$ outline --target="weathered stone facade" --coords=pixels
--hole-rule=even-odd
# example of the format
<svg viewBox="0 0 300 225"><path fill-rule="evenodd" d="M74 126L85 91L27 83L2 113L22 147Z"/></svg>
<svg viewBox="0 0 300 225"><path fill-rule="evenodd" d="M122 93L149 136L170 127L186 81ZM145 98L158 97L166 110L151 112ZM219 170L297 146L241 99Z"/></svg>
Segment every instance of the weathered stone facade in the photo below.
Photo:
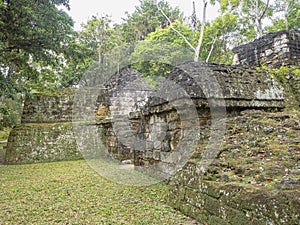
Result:
<svg viewBox="0 0 300 225"><path fill-rule="evenodd" d="M166 80L172 81L185 90L190 97L198 113L196 121L191 122L198 125L200 129L203 133L197 138L206 139L205 134L209 128L211 122L211 118L213 113L218 117L218 108L223 106L219 101L221 97L224 102L224 108L227 112L221 116L231 116L238 115L242 110L249 109L279 110L284 107L283 90L281 86L275 83L275 81L269 77L266 71L259 71L249 68L211 64L207 65L204 64L191 62L180 66L165 76ZM174 106L179 99L175 97L174 102L164 100L158 97L154 97L149 100L148 105L143 110L143 128L145 128L138 133L151 143L155 143L157 137L152 137L150 133L156 133L165 132L163 142L152 147L146 146L140 150L135 152L135 166L148 166L157 163L169 163L168 155L174 151L182 138L185 131L183 127L182 116ZM205 74L209 77L215 77L220 87L223 96L218 96L217 90L210 89L215 86L209 79L205 79ZM139 115L132 114L132 118L136 119ZM195 82L198 76L199 82ZM187 104L186 107L192 107ZM207 99L210 98L210 103ZM186 104L181 102L180 104Z"/></svg>
<svg viewBox="0 0 300 225"><path fill-rule="evenodd" d="M78 151L76 141L73 134L72 125L72 117L73 91L70 91L65 93L53 95L41 94L35 94L29 97L25 100L24 109L22 117L22 123L11 130L6 148L5 163L9 164L22 163L51 162L51 161L70 160L82 159L82 154Z"/></svg>
<svg viewBox="0 0 300 225"><path fill-rule="evenodd" d="M234 57L234 64L239 64L251 66L258 66L265 65L271 67L275 67L295 65L299 65L300 61L300 31L295 30L293 31L282 31L268 34L250 43L237 47L233 49Z"/></svg>
<svg viewBox="0 0 300 225"><path fill-rule="evenodd" d="M226 123L227 129L219 154L205 172L200 171L200 161L207 143L200 142L194 154L188 162L169 182L170 189L169 202L172 206L204 223L213 224L297 224L300 218L300 198L299 191L300 187L299 172L300 168L299 159L300 127L299 112L293 113L272 113L255 110L241 112L239 116L228 118Z"/></svg>
<svg viewBox="0 0 300 225"><path fill-rule="evenodd" d="M300 196L298 191L300 187L299 174L299 160L300 126L299 113L291 114L261 112L261 109L268 111L281 110L284 106L281 86L268 77L268 72L260 70L258 73L255 69L221 65L202 65L198 63L189 63L184 66L185 70L176 69L164 77L173 81L183 87L196 105L199 120L193 122L198 123L200 130L199 140L192 155L185 166L173 175L169 183L170 188L169 199L170 205L186 214L195 218L203 223L218 225L223 224L296 224L300 217ZM150 144L141 149L135 149L135 156L134 165L140 170L155 175L162 175L160 169L164 169L168 172L175 160L170 159L170 155L176 151L184 154L184 149L189 146L182 146L183 152L177 147L185 136L187 128L183 126L183 122L172 101L166 101L157 97L152 97L143 112L143 130L138 134L149 140ZM218 107L218 102L211 108L204 93L210 93L209 91L201 90L195 80L196 75L205 73L217 78L223 93L227 112L226 133L219 152L211 164L203 172L202 167L202 160L212 132L218 132L218 130L210 131L211 121L211 114L214 107ZM157 136L152 137L153 129L157 133L165 132L164 139L156 144ZM209 81L202 80L204 88L210 86ZM132 118L136 119L138 115L132 114ZM236 88L243 91L237 93Z"/></svg>
<svg viewBox="0 0 300 225"><path fill-rule="evenodd" d="M34 94L31 96L27 96L25 100L22 115L22 120L21 118L22 123L45 123L64 122L68 122L72 121L72 114L73 98L74 90L69 89L64 92L66 93L54 94Z"/></svg>
<svg viewBox="0 0 300 225"><path fill-rule="evenodd" d="M134 150L130 144L125 141L119 139L123 137L133 135L136 131L133 133L129 130L130 124L128 119L129 113L139 111L141 107L145 105L152 92L152 90L143 78L141 74L134 70L128 69L124 69L121 73L114 76L105 83L105 91L98 97L96 105L97 110L96 114L99 128L99 132L104 137L103 141L107 147L109 152L113 158L121 161L128 160L133 160L134 156Z"/></svg>

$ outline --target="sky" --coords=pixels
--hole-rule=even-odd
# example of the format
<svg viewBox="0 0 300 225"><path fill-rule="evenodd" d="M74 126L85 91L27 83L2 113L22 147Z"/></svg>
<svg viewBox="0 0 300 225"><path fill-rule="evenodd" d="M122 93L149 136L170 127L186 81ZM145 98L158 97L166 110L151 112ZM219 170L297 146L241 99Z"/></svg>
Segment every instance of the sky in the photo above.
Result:
<svg viewBox="0 0 300 225"><path fill-rule="evenodd" d="M115 23L120 23L125 16L125 12L133 13L135 9L135 6L139 5L139 0L70 0L71 10L67 13L72 17L75 22L75 29L79 31L81 23L86 23L89 18L93 15L99 14L100 15L104 13L110 15ZM190 16L192 13L192 4L193 0L167 0L172 7L178 6L181 11L183 11L185 16ZM207 13L207 19L210 20L216 17L218 9L218 6L208 6ZM201 11L202 5L201 6L202 0L195 0L196 4L197 14L198 18L202 17Z"/></svg>

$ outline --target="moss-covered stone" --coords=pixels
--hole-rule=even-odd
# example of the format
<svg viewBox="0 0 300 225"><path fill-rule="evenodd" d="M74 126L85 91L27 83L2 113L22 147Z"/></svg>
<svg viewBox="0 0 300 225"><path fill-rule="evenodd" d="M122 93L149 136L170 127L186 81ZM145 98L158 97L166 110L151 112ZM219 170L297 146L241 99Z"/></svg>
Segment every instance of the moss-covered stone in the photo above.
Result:
<svg viewBox="0 0 300 225"><path fill-rule="evenodd" d="M0 141L0 164L4 163L6 148L6 146L7 142L5 141Z"/></svg>
<svg viewBox="0 0 300 225"><path fill-rule="evenodd" d="M227 118L227 130L221 150L218 156L205 172L200 172L196 169L200 164L202 154L205 148L205 141L199 144L197 151L185 167L174 176L170 182L170 205L176 203L176 207L186 204L183 210L188 211L187 206L192 209L197 208L205 213L208 219L200 221L209 224L281 224L297 224L299 220L300 196L300 167L299 163L300 157L300 111L294 111L274 113L255 110L243 111L239 116ZM184 193L184 197L178 197Z"/></svg>
<svg viewBox="0 0 300 225"><path fill-rule="evenodd" d="M16 127L12 130L8 140L8 143L6 151L5 161L7 164L24 163L49 162L53 161L66 160L73 160L82 159L82 156L77 147L76 141L73 135L72 127L72 123L61 123L41 124L35 123L37 124L22 124Z"/></svg>
<svg viewBox="0 0 300 225"><path fill-rule="evenodd" d="M71 91L53 94L38 93L31 95L26 96L22 116L22 123L39 123L64 122L68 122L72 120L72 111L74 91L70 90Z"/></svg>
<svg viewBox="0 0 300 225"><path fill-rule="evenodd" d="M287 109L299 109L300 105L300 68L298 67L286 67L282 66L282 67L275 69L268 69L270 73L271 76L284 86L284 97L286 104Z"/></svg>

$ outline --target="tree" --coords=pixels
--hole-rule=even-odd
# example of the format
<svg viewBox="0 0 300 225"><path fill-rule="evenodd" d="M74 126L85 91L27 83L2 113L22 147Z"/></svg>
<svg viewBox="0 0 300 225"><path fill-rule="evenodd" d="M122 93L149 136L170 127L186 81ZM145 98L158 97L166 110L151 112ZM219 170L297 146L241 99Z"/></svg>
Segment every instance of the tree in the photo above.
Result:
<svg viewBox="0 0 300 225"><path fill-rule="evenodd" d="M276 2L274 6L274 12L276 16L271 26L268 27L268 31L272 31L272 32L280 30L284 30L296 29L300 27L300 2L296 0L280 0Z"/></svg>
<svg viewBox="0 0 300 225"><path fill-rule="evenodd" d="M6 88L1 90L3 95L9 93L8 89L15 90L27 84L27 82L34 81L41 75L43 68L60 66L60 56L64 54L69 42L73 37L73 20L62 10L60 10L56 7L63 5L69 9L68 0L42 0L38 1L32 0L3 0L0 9L0 73L2 83Z"/></svg>
<svg viewBox="0 0 300 225"><path fill-rule="evenodd" d="M220 0L221 9L222 13L230 12L238 16L240 25L240 30L242 35L246 33L249 38L246 39L250 40L253 33L252 30L254 27L256 31L256 37L262 37L264 30L264 19L272 16L272 8L270 4L270 0L244 0L240 1L234 0ZM248 29L251 32L247 32Z"/></svg>
<svg viewBox="0 0 300 225"><path fill-rule="evenodd" d="M73 22L66 12L57 8L57 6L65 6L68 10L69 6L69 0L1 0L0 2L0 105L0 117L8 121L13 121L8 123L0 121L1 126L10 126L17 121L16 116L17 109L14 107L22 104L15 101L22 99L23 94L31 89L52 88L50 84L57 85L56 77L62 70L65 63L65 59L70 52L68 49L70 41L74 39Z"/></svg>
<svg viewBox="0 0 300 225"><path fill-rule="evenodd" d="M168 72L176 65L181 62L193 59L193 53L190 49L185 40L176 34L170 26L165 28L158 28L153 32L148 35L145 40L139 41L131 55L131 59L134 63L133 67L142 73L148 80L152 81L159 77ZM193 31L182 23L178 21L174 22L172 26L183 35L189 42L193 44L197 42L197 37Z"/></svg>
<svg viewBox="0 0 300 225"><path fill-rule="evenodd" d="M199 61L199 54L200 54L203 41L204 33L206 22L206 13L208 1L207 0L203 0L202 3L202 19L200 29L200 33L198 41L196 45L194 45L191 43L189 41L185 36L172 25L172 21L160 6L158 2L157 5L157 7L162 14L167 20L169 22L170 28L180 36L193 51L194 53L194 60L195 62ZM211 1L209 2L213 3L216 1Z"/></svg>
<svg viewBox="0 0 300 225"><path fill-rule="evenodd" d="M127 13L127 17L123 19L125 21L120 26L120 30L122 31L122 35L124 39L124 42L131 43L136 43L140 40L144 40L148 34L153 32L160 27L164 27L168 26L169 22L159 11L156 5L155 0L140 0L140 5L135 7L135 11L131 14ZM162 9L168 17L170 21L174 22L183 19L182 14L178 8L172 8L168 3L164 1L160 1L158 4L161 9Z"/></svg>
<svg viewBox="0 0 300 225"><path fill-rule="evenodd" d="M85 44L90 50L92 55L97 52L95 59L97 58L99 64L103 63L103 55L110 50L120 44L121 40L120 39L120 35L118 35L117 30L110 27L111 20L108 15L100 16L93 16L87 23L82 25L82 29L79 34L80 43Z"/></svg>
<svg viewBox="0 0 300 225"><path fill-rule="evenodd" d="M226 13L218 17L211 23L207 23L204 34L203 46L203 50L200 54L200 58L207 62L211 61L215 62L231 64L232 62L232 53L229 48L234 45L235 39L235 32L238 27L238 20L237 16L230 13Z"/></svg>
<svg viewBox="0 0 300 225"><path fill-rule="evenodd" d="M269 7L270 0L266 0L266 2L259 0L247 0L249 1L245 1L244 10L244 11L249 13L251 17L253 17L255 18L255 22L257 29L258 35L260 38L263 34L263 27L262 22L266 14ZM253 14L251 13L252 11L253 13ZM248 10L245 9L247 8Z"/></svg>
<svg viewBox="0 0 300 225"><path fill-rule="evenodd" d="M131 57L135 63L134 68L142 72L147 77L155 79L171 70L173 66L186 60L192 60L194 56L193 51L186 42L185 39L193 45L196 45L199 39L200 32L194 32L192 28L179 22L175 22L170 26L166 28L159 28L155 30L155 32L150 33L145 40L138 43ZM231 45L230 41L232 33L236 29L237 23L237 16L230 14L226 14L219 17L211 23L207 23L205 28L201 54L199 54L199 59L206 62L211 61L225 63L231 63L232 58L232 54L229 49ZM174 29L181 33L186 38L184 39L175 32Z"/></svg>

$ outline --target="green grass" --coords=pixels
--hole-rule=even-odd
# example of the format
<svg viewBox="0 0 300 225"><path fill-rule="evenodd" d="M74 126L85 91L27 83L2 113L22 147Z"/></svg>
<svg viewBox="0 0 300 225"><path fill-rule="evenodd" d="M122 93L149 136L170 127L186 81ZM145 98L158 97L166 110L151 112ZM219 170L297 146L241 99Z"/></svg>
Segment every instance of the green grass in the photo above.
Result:
<svg viewBox="0 0 300 225"><path fill-rule="evenodd" d="M0 224L112 224L195 224L195 222L169 207L165 202L166 198L167 186L162 183L146 187L141 187L125 186L114 183L101 177L87 165L86 161L75 161L71 162L63 162L9 166L0 166Z"/></svg>

